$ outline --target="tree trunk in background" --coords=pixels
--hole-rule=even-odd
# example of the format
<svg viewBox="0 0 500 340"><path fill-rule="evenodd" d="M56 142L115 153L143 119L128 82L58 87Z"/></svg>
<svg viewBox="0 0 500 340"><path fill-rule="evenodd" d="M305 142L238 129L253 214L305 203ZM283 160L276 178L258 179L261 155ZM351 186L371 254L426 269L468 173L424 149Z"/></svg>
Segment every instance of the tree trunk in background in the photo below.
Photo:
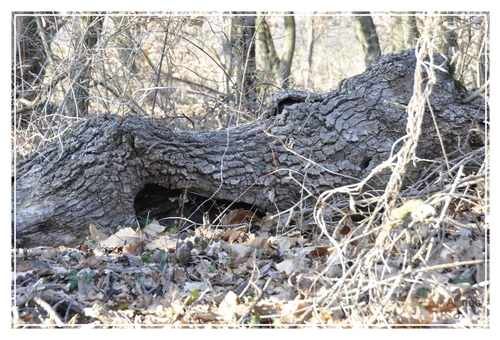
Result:
<svg viewBox="0 0 500 340"><path fill-rule="evenodd" d="M262 12L258 12L259 16L255 23L260 24L258 28L258 39L259 53L264 63L263 67L266 73L271 77L275 77L278 87L283 88L287 88L289 84L289 80L293 56L295 49L295 37L296 33L295 20L292 12L284 12L284 33L281 57L279 57L275 49L271 33Z"/></svg>
<svg viewBox="0 0 500 340"><path fill-rule="evenodd" d="M278 69L278 77L282 88L287 88L289 84L289 80L291 68L293 57L295 50L295 20L292 12L284 12L285 16L284 17L285 34L282 52Z"/></svg>
<svg viewBox="0 0 500 340"><path fill-rule="evenodd" d="M306 89L309 89L311 82L313 54L313 50L315 38L314 33L314 16L310 15L308 18L308 27L307 50L307 58L306 56L307 64L307 75L305 85ZM314 11L313 14L315 13Z"/></svg>
<svg viewBox="0 0 500 340"><path fill-rule="evenodd" d="M21 106L14 102L16 106L16 114L20 114L24 112L30 114L34 111L41 108L46 115L52 113L50 104L47 103L47 94L46 90L39 87L44 83L48 65L51 65L53 60L52 51L50 47L52 38L60 28L65 25L65 20L57 19L57 16L44 15L42 21L42 16L28 16L17 15L15 18L13 41L16 44L12 56L14 64L12 73L17 78L12 80L12 85L15 86L16 99L23 99L23 105ZM51 87L52 92L56 86L57 82L52 82Z"/></svg>
<svg viewBox="0 0 500 340"><path fill-rule="evenodd" d="M371 65L373 61L381 55L381 51L379 43L378 36L376 32L375 26L369 12L352 12L356 15L355 17L358 37L362 45L365 56L365 64L367 68Z"/></svg>
<svg viewBox="0 0 500 340"><path fill-rule="evenodd" d="M88 106L89 88L92 82L91 65L94 61L92 57L93 50L97 44L102 30L102 17L88 16L77 18L80 29L78 30L79 34L74 37L74 56L78 57L79 59L70 70L69 77L71 80L71 86L65 96L65 103L64 107L65 115L71 117L83 117L87 116Z"/></svg>
<svg viewBox="0 0 500 340"><path fill-rule="evenodd" d="M277 73L279 64L279 58L275 48L272 36L264 15L264 12L257 12L258 15L256 20L257 30L257 44L260 57L263 63L261 67L264 71L269 77L273 77Z"/></svg>
<svg viewBox="0 0 500 340"><path fill-rule="evenodd" d="M141 49L134 36L131 29L132 25L131 21L129 16L113 16L113 22L116 26L116 31L120 32L121 39L118 40L118 47L117 52L121 61L125 66L130 75L133 75L139 72L138 62L142 59L143 64L148 64L148 59L147 61L146 56L138 53Z"/></svg>
<svg viewBox="0 0 500 340"><path fill-rule="evenodd" d="M239 87L238 102L247 108L252 108L251 104L256 101L255 88L255 78L254 76L256 68L255 57L255 45L254 41L255 31L255 21L256 19L255 12L231 12L236 16L233 18L231 30L231 41L233 45L232 49L235 53L235 65L236 83ZM243 99L241 103L239 99ZM243 16L240 14L247 14Z"/></svg>
<svg viewBox="0 0 500 340"><path fill-rule="evenodd" d="M21 98L28 100L33 100L38 93L29 91L30 87L43 80L43 74L45 70L43 66L45 64L46 56L44 52L43 40L41 36L46 32L42 32L43 27L38 27L36 17L32 16L16 16L15 29L15 34L17 36L14 41L20 42L15 49L12 56L17 63L14 67L16 70L16 81L12 83L20 87L24 87L24 89L18 90Z"/></svg>
<svg viewBox="0 0 500 340"><path fill-rule="evenodd" d="M419 37L419 34L415 18L415 12L392 12L392 53L399 53L404 50L411 48L414 48Z"/></svg>
<svg viewBox="0 0 500 340"><path fill-rule="evenodd" d="M391 155L394 142L405 135L407 113L402 107L387 102L407 104L413 94L415 51L409 49L402 54L389 54L380 58L364 73L342 81L337 90L322 95L291 90L277 91L259 124L251 123L218 131L172 131L147 119L134 116L121 117L104 114L73 125L62 138L19 165L16 174L16 221L18 246L57 245L75 245L82 241L91 223L107 230L127 226L133 221L139 210L148 211L148 194L144 194L144 189L161 188L179 193L247 203L263 212L287 209L303 199L303 204L314 204L316 196L329 189L358 182ZM430 100L446 152L454 152L459 144L463 153L470 149L467 137L475 117L480 117L484 106L476 101L466 105L462 103L464 94L446 74L439 71ZM440 141L431 116L425 115L417 156L421 159L435 160L442 157ZM387 168L367 183L365 190L384 189L392 170ZM423 170L434 164L423 161L406 171L406 182L417 180ZM171 197L167 197L160 203L167 205ZM436 55L437 63L442 63L440 57Z"/></svg>

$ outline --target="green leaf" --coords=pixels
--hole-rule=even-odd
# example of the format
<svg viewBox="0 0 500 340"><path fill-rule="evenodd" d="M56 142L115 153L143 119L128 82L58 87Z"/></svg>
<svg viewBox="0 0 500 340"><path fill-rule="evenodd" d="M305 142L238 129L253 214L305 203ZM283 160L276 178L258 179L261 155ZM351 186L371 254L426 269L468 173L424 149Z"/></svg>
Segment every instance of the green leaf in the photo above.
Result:
<svg viewBox="0 0 500 340"><path fill-rule="evenodd" d="M50 276L43 279L43 284L47 284L52 282L54 281L54 277L52 276Z"/></svg>
<svg viewBox="0 0 500 340"><path fill-rule="evenodd" d="M167 232L174 234L176 234L178 232L178 228L174 226L170 226L172 227L165 227L164 231L163 231L164 233Z"/></svg>
<svg viewBox="0 0 500 340"><path fill-rule="evenodd" d="M160 253L160 258L162 263L165 263L168 259L170 257L170 253L164 250L163 249Z"/></svg>
<svg viewBox="0 0 500 340"><path fill-rule="evenodd" d="M431 291L431 289L427 288L421 288L417 290L416 295L422 297L426 298Z"/></svg>
<svg viewBox="0 0 500 340"><path fill-rule="evenodd" d="M151 223L152 223L152 220L151 220L147 218L145 219L141 222L139 222L140 228L142 229Z"/></svg>
<svg viewBox="0 0 500 340"><path fill-rule="evenodd" d="M152 262L151 255L149 254L143 254L141 257L142 262L146 263L150 263Z"/></svg>
<svg viewBox="0 0 500 340"><path fill-rule="evenodd" d="M247 320L247 324L260 324L261 318L260 320L260 315L256 315Z"/></svg>
<svg viewBox="0 0 500 340"><path fill-rule="evenodd" d="M136 283L140 283L142 282L146 279L142 273L134 273L134 286Z"/></svg>
<svg viewBox="0 0 500 340"><path fill-rule="evenodd" d="M205 240L202 240L201 243L201 249L204 250L208 247L209 243Z"/></svg>
<svg viewBox="0 0 500 340"><path fill-rule="evenodd" d="M54 281L55 279L55 277L51 276L44 278L43 283L44 284L46 285L45 290L47 290L54 289L55 287L50 285L50 283Z"/></svg>
<svg viewBox="0 0 500 340"><path fill-rule="evenodd" d="M124 304L120 304L118 308L120 310L126 310L129 306L131 304L127 303L122 303Z"/></svg>
<svg viewBox="0 0 500 340"><path fill-rule="evenodd" d="M282 325L282 320L279 318L273 318L272 320L272 324L273 326L274 324L275 328L280 328L282 327L278 327Z"/></svg>
<svg viewBox="0 0 500 340"><path fill-rule="evenodd" d="M113 283L118 281L119 279L118 273L117 275L115 272L111 272L110 277L109 276L110 283Z"/></svg>
<svg viewBox="0 0 500 340"><path fill-rule="evenodd" d="M70 283L69 288L70 292L74 291L78 286L78 282L77 271L75 270L71 270L71 272L66 276L64 280Z"/></svg>
<svg viewBox="0 0 500 340"><path fill-rule="evenodd" d="M95 271L90 271L88 272L84 272L82 276L83 280L87 283L91 283L95 274Z"/></svg>
<svg viewBox="0 0 500 340"><path fill-rule="evenodd" d="M209 272L211 273L215 273L216 271L216 266L215 262L212 262L208 268Z"/></svg>
<svg viewBox="0 0 500 340"><path fill-rule="evenodd" d="M421 302L411 302L410 305L412 307L418 307L422 309L424 308Z"/></svg>
<svg viewBox="0 0 500 340"><path fill-rule="evenodd" d="M454 278L453 281L454 284L465 283L467 283L472 284L471 280L468 278Z"/></svg>

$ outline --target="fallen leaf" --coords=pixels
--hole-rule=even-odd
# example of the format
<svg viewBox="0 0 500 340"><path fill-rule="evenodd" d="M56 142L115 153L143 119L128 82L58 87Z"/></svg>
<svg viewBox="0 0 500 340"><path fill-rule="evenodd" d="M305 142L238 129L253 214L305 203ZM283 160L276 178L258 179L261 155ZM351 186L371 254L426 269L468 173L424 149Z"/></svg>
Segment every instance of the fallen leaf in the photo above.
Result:
<svg viewBox="0 0 500 340"><path fill-rule="evenodd" d="M135 244L143 239L144 235L140 231L136 231L130 227L128 228L120 229L120 230L103 241L99 242L102 247L109 248L123 247L127 244Z"/></svg>
<svg viewBox="0 0 500 340"><path fill-rule="evenodd" d="M108 238L108 235L107 235L99 230L92 224L91 223L89 227L90 233L90 238L95 241L100 241L104 240Z"/></svg>
<svg viewBox="0 0 500 340"><path fill-rule="evenodd" d="M233 243L243 232L243 230L238 230L240 231L234 230L226 230L222 236L222 239L228 241L228 243Z"/></svg>
<svg viewBox="0 0 500 340"><path fill-rule="evenodd" d="M291 260L285 260L283 261L275 264L277 270L286 274L286 275L290 275L293 271L295 266L293 261Z"/></svg>
<svg viewBox="0 0 500 340"><path fill-rule="evenodd" d="M150 250L158 249L163 250L176 249L178 239L169 234L170 235L165 235L158 238L148 243L147 242L146 248Z"/></svg>
<svg viewBox="0 0 500 340"><path fill-rule="evenodd" d="M257 248L263 248L267 247L267 239L261 236L257 236L249 242L248 243L249 246Z"/></svg>
<svg viewBox="0 0 500 340"><path fill-rule="evenodd" d="M153 238L159 237L163 232L165 229L165 227L160 225L158 221L155 219L153 219L153 221L143 228L142 231L143 232L148 234Z"/></svg>
<svg viewBox="0 0 500 340"><path fill-rule="evenodd" d="M229 291L224 298L224 299L220 304L218 310L219 315L223 316L224 321L228 323L234 323L236 320L235 310L238 303L238 299L236 294L232 291Z"/></svg>
<svg viewBox="0 0 500 340"><path fill-rule="evenodd" d="M253 223L260 222L260 218L259 217L255 215L255 213L249 210L241 209L236 209L230 212L222 218L221 223L222 225L226 225L239 224L248 222Z"/></svg>

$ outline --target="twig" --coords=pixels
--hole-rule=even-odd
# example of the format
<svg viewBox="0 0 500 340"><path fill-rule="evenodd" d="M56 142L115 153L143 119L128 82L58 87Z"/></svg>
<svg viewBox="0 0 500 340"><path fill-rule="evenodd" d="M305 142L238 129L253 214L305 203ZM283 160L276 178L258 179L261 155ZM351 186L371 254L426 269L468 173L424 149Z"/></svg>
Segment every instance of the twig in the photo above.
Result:
<svg viewBox="0 0 500 340"><path fill-rule="evenodd" d="M459 262L450 263L437 265L423 268L415 270L413 270L410 272L404 274L412 274L429 271L440 269L458 267L468 265L472 265L485 263L489 261L490 260L484 259L480 260L475 260Z"/></svg>
<svg viewBox="0 0 500 340"><path fill-rule="evenodd" d="M55 310L46 302L40 298L35 296L32 300L42 307L42 308L46 310L50 317L55 321L58 326L64 326L64 323L59 316Z"/></svg>
<svg viewBox="0 0 500 340"><path fill-rule="evenodd" d="M479 89L467 97L461 102L465 104L472 102L477 98L481 96L482 96L482 94L486 92L487 87L489 87L490 82L489 78Z"/></svg>

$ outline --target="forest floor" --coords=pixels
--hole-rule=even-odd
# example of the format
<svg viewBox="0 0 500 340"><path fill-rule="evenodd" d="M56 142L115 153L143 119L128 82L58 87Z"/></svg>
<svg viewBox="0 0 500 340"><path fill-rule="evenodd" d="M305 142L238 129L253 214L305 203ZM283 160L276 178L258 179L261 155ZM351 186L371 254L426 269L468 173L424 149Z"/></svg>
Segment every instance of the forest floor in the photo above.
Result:
<svg viewBox="0 0 500 340"><path fill-rule="evenodd" d="M391 212L392 220L383 218L385 213L360 208L362 197L353 198L356 211L349 208L310 209L308 214L298 211L260 217L245 209L231 210L216 226L207 221L202 225L180 218L179 228L160 225L161 221L147 220L133 228L122 229L109 236L91 224L88 237L77 248L44 247L12 250L13 328L162 328L242 328L259 327L270 328L433 327L464 328L489 327L489 270L488 180L483 166L478 173L466 176L459 173L452 183L430 194L425 202L409 199ZM416 202L418 209L409 207Z"/></svg>

